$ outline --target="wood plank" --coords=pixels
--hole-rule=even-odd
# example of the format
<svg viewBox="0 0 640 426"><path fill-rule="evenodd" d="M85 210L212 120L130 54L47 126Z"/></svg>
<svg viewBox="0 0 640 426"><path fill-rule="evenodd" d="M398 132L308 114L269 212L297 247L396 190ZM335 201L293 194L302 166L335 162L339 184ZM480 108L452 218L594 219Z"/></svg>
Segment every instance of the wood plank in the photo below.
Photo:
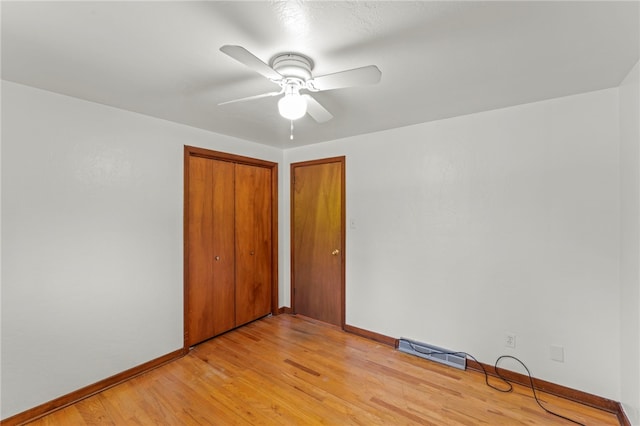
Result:
<svg viewBox="0 0 640 426"><path fill-rule="evenodd" d="M510 425L523 424L566 425L567 421L548 414L537 406L530 389L516 384L512 393L500 393L486 386L482 374L473 370L462 371L406 354L384 344L357 336L300 316L280 315L259 320L198 345L186 356L34 422L33 425L65 424L83 425L98 424L182 424L205 425L247 424L274 425L286 424L395 425L421 424L470 426L480 424ZM539 396L547 408L588 425L618 425L617 415L541 392Z"/></svg>
<svg viewBox="0 0 640 426"><path fill-rule="evenodd" d="M394 347L394 348L398 346L398 340L384 335L367 330L362 329L351 325L345 324L343 329L348 332L372 340Z"/></svg>
<svg viewBox="0 0 640 426"><path fill-rule="evenodd" d="M182 348L155 359L149 361L92 384L76 390L70 393L5 419L0 422L1 425L10 426L24 424L30 421L52 413L57 414L59 410L65 407L70 407L68 417L72 420L75 415L80 415L72 404L89 397L100 393L118 384L127 383L127 381L155 368L168 363L181 357L186 353ZM83 424L72 421L65 424ZM55 422L51 424L64 424Z"/></svg>
<svg viewBox="0 0 640 426"><path fill-rule="evenodd" d="M539 379L533 378L534 386L541 391L575 401L614 413L619 412L619 403L608 399L562 386ZM529 376L512 371L499 368L501 375L511 382L518 383L526 386L530 385ZM473 360L468 360L467 364L467 368L479 371L486 370L488 374L495 377L499 377L494 365L482 364L482 366L477 362Z"/></svg>

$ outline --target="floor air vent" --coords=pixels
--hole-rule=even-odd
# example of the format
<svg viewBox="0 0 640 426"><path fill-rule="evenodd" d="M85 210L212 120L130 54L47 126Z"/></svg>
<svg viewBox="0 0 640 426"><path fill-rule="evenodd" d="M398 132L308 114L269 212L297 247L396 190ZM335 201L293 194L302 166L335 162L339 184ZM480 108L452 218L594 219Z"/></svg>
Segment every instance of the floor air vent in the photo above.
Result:
<svg viewBox="0 0 640 426"><path fill-rule="evenodd" d="M466 370L466 357L462 354L451 354L453 351L427 344L410 340L402 337L399 341L398 350L410 354L447 365L453 367L463 370Z"/></svg>

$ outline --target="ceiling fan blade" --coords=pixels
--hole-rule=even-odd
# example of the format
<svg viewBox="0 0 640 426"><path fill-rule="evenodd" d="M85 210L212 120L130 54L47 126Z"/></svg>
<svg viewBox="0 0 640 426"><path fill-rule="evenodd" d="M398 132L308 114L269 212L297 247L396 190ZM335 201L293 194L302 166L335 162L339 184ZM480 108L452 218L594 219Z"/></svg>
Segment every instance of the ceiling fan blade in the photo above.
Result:
<svg viewBox="0 0 640 426"><path fill-rule="evenodd" d="M258 99L267 97L276 96L283 93L284 92L282 89L281 91L275 92L271 92L252 96L241 98L223 102L218 104L218 106L219 106L232 103L241 102Z"/></svg>
<svg viewBox="0 0 640 426"><path fill-rule="evenodd" d="M307 82L307 86L314 91L330 90L354 86L373 84L380 82L382 72L374 65L370 65L362 67L317 77Z"/></svg>
<svg viewBox="0 0 640 426"><path fill-rule="evenodd" d="M303 97L307 102L307 112L315 121L319 123L323 123L328 121L333 118L333 115L328 111L316 100L311 96L307 94L303 95Z"/></svg>
<svg viewBox="0 0 640 426"><path fill-rule="evenodd" d="M219 50L267 78L274 80L279 80L284 77L276 71L243 47L235 45L224 45Z"/></svg>

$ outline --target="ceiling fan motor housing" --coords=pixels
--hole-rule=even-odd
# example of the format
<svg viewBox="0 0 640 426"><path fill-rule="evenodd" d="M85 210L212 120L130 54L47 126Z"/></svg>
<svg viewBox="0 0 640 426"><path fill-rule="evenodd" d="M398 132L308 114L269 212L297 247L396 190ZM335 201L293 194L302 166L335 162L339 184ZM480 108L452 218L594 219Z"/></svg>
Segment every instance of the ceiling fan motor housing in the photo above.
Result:
<svg viewBox="0 0 640 426"><path fill-rule="evenodd" d="M300 54L290 53L285 53L274 56L270 63L271 67L284 77L287 78L294 78L299 79L305 82L312 77L311 71L313 68L313 61L309 58Z"/></svg>

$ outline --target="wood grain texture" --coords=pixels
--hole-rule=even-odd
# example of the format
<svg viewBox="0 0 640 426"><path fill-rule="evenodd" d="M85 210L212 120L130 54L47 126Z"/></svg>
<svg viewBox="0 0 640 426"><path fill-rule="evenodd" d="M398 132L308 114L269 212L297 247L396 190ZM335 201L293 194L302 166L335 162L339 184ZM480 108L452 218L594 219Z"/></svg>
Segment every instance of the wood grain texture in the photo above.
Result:
<svg viewBox="0 0 640 426"><path fill-rule="evenodd" d="M292 276L293 307L294 312L340 326L344 324L344 159L341 157L336 159L292 164Z"/></svg>
<svg viewBox="0 0 640 426"><path fill-rule="evenodd" d="M277 309L277 313L278 315L283 314L293 314L293 312L291 308L286 306L282 306Z"/></svg>
<svg viewBox="0 0 640 426"><path fill-rule="evenodd" d="M189 182L187 212L188 231L186 248L189 254L186 266L188 272L186 285L187 307L187 345L193 345L235 327L235 305L234 200L234 163L192 156L189 160L188 178Z"/></svg>
<svg viewBox="0 0 640 426"><path fill-rule="evenodd" d="M235 318L236 325L240 325L264 316L271 312L271 261L272 257L271 248L271 172L268 168L246 165L236 164L235 212L236 242L235 256L236 260L236 288L235 301L236 305Z"/></svg>
<svg viewBox="0 0 640 426"><path fill-rule="evenodd" d="M300 316L280 315L259 320L198 345L187 356L36 421L32 425L70 424L77 425L129 424L190 425L306 425L319 424L342 425L520 425L568 425L566 421L545 413L536 404L528 388L516 384L509 395L497 392L485 386L483 374L473 371L461 371L400 352L389 346L342 331L338 328ZM589 425L619 425L614 414L543 393L539 396L548 408Z"/></svg>
<svg viewBox="0 0 640 426"><path fill-rule="evenodd" d="M65 423L55 423L54 416L48 416L42 420L40 424L47 425L54 425L65 424L72 425L77 424L81 425L84 424L82 420L78 420L79 413L76 407L72 405L93 395L99 395L99 393L116 385L123 384L128 380L181 357L187 353L183 349L180 349L122 372L90 385L79 389L43 404L10 417L1 421L0 425L7 426L22 425L65 407L69 407L69 412L64 417L69 420Z"/></svg>
<svg viewBox="0 0 640 426"><path fill-rule="evenodd" d="M184 207L184 347L186 348L252 320L278 311L278 220L277 163L189 146L185 146Z"/></svg>
<svg viewBox="0 0 640 426"><path fill-rule="evenodd" d="M613 413L621 413L622 411L619 403L615 401L585 392L573 389L536 378L531 378L536 389L546 393L558 396L603 410ZM513 383L517 383L526 386L530 386L530 381L528 376L520 373L504 369L499 367L499 372L501 376ZM481 364L468 358L467 363L467 368L480 372L482 369ZM482 365L489 375L495 377L499 377L494 365L489 365L482 362Z"/></svg>
<svg viewBox="0 0 640 426"><path fill-rule="evenodd" d="M278 279L279 275L278 262L278 248L279 246L278 231L278 167L277 163L271 163L271 174L270 178L271 184L271 210L270 214L271 222L271 312L274 316L278 314L279 304L279 300Z"/></svg>
<svg viewBox="0 0 640 426"><path fill-rule="evenodd" d="M343 326L344 331L381 343L385 344L394 348L398 347L398 340L394 338L367 330L362 329L351 325L345 324L344 328Z"/></svg>

